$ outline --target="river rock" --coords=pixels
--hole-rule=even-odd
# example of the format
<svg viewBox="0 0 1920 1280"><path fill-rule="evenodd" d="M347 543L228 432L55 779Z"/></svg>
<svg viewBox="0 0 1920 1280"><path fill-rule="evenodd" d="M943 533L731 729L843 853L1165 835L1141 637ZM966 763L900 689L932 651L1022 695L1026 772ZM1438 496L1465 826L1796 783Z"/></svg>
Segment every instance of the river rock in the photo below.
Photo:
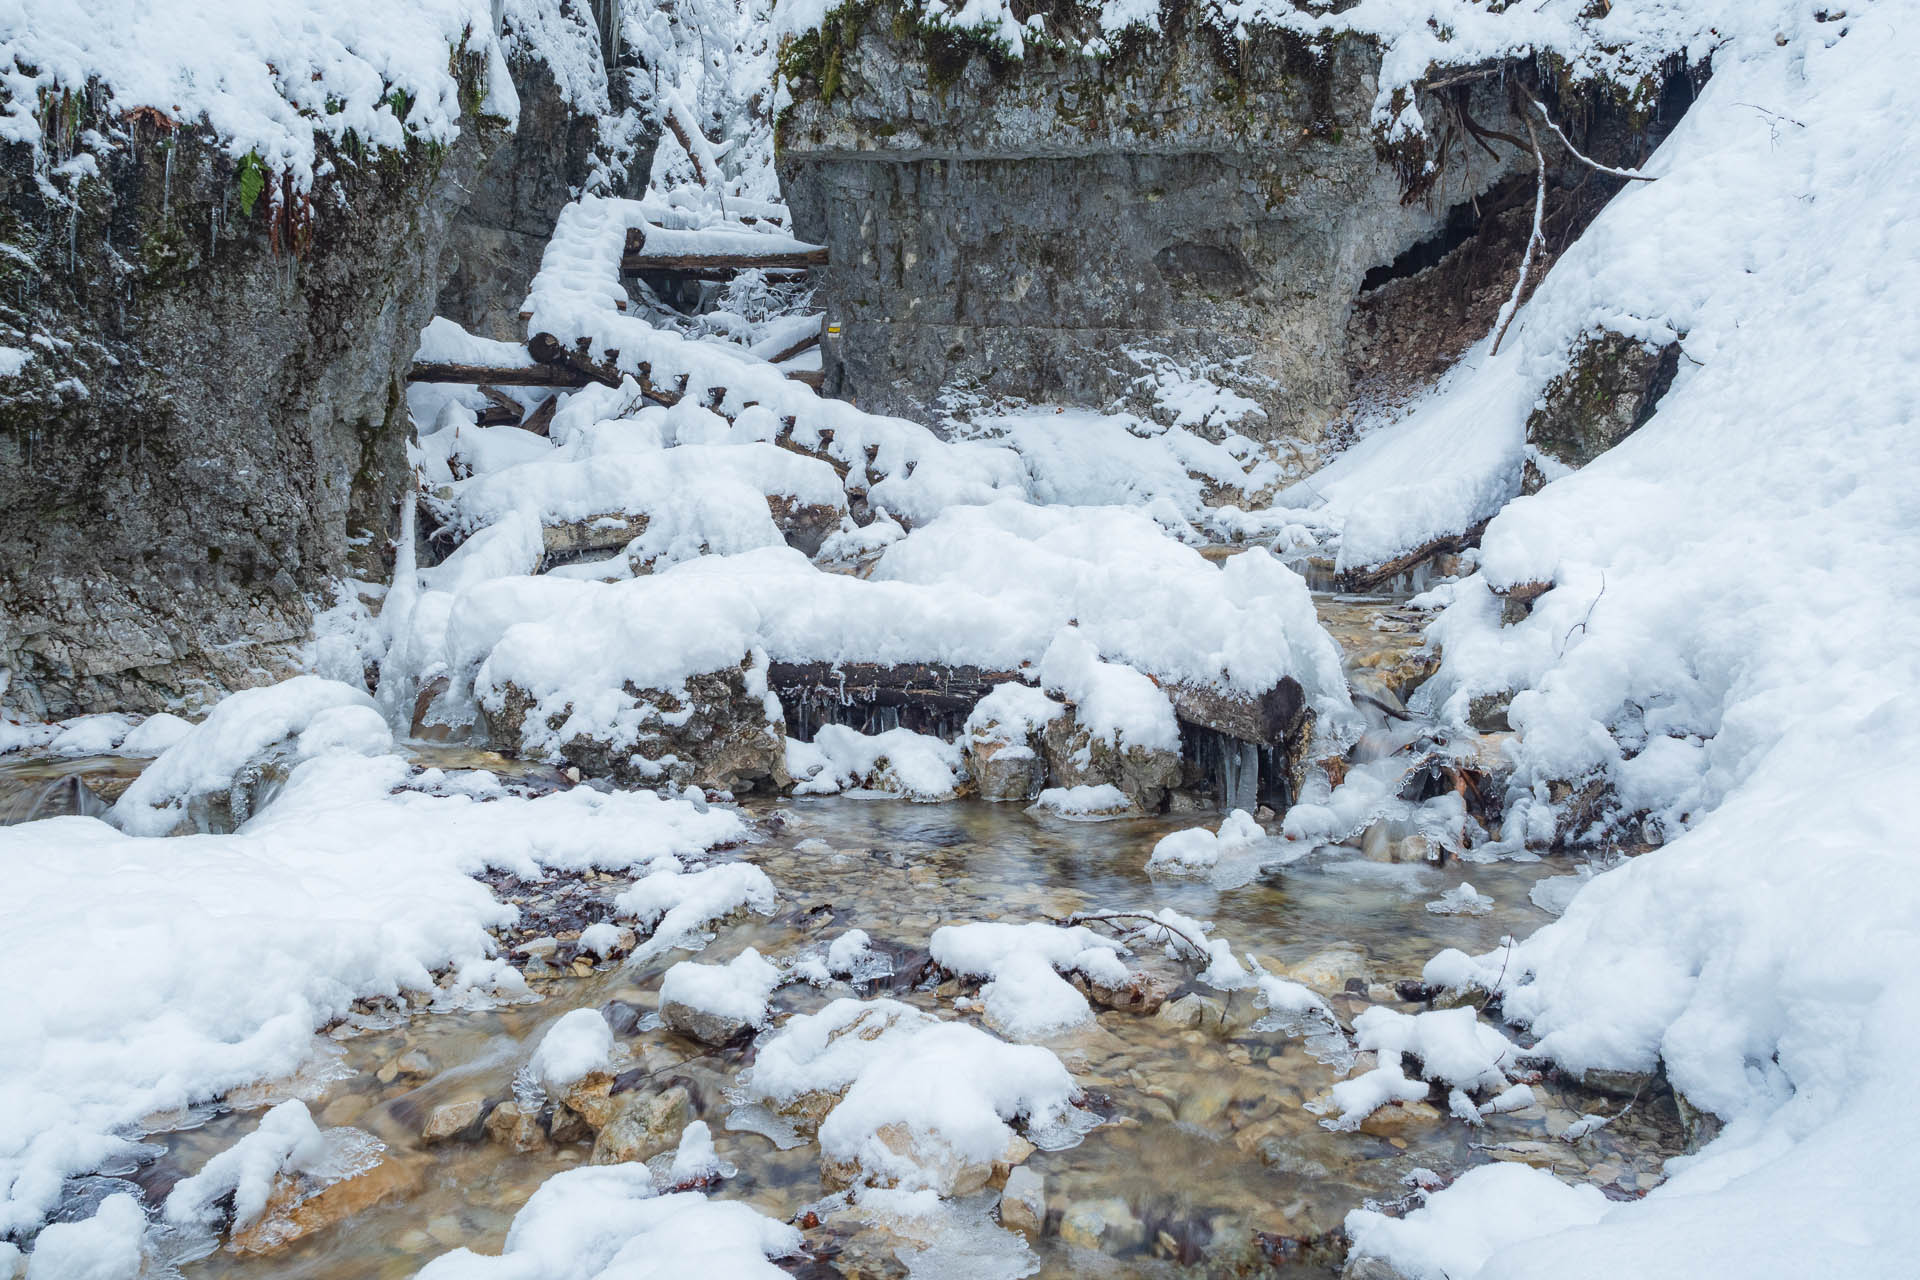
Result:
<svg viewBox="0 0 1920 1280"><path fill-rule="evenodd" d="M597 1132L611 1122L627 1106L627 1098L613 1094L614 1076L606 1071L597 1070L589 1072L567 1087L557 1103L581 1118L589 1128Z"/></svg>
<svg viewBox="0 0 1920 1280"><path fill-rule="evenodd" d="M1036 1241L1043 1233L1047 1212L1044 1177L1024 1165L1012 1169L1008 1175L999 1206L1000 1220L1003 1227L1021 1232Z"/></svg>
<svg viewBox="0 0 1920 1280"><path fill-rule="evenodd" d="M430 1144L456 1138L477 1136L485 1105L483 1099L471 1098L438 1105L429 1112L421 1133L422 1143Z"/></svg>
<svg viewBox="0 0 1920 1280"><path fill-rule="evenodd" d="M987 801L1031 801L1046 785L1046 767L1043 758L1030 746L974 735L967 740L966 751L967 769L974 781L978 798Z"/></svg>
<svg viewBox="0 0 1920 1280"><path fill-rule="evenodd" d="M1345 991L1349 982L1356 979L1364 981L1368 975L1368 961L1365 953L1355 946L1343 944L1323 949L1292 965L1277 968L1278 975L1305 986L1323 995L1334 994Z"/></svg>
<svg viewBox="0 0 1920 1280"><path fill-rule="evenodd" d="M1390 1103L1377 1109L1364 1119L1359 1126L1359 1131L1373 1137L1388 1138L1402 1137L1410 1132L1430 1128L1441 1123L1443 1117L1441 1112L1426 1102Z"/></svg>
<svg viewBox="0 0 1920 1280"><path fill-rule="evenodd" d="M1182 782L1180 752L1129 745L1122 749L1106 739L1097 738L1079 724L1071 709L1047 723L1041 734L1048 786L1066 788L1083 785L1113 785L1128 796L1136 806L1152 814L1164 807L1170 792Z"/></svg>
<svg viewBox="0 0 1920 1280"><path fill-rule="evenodd" d="M757 787L778 790L791 784L785 765L785 721L768 719L766 698L749 690L750 659L737 667L691 676L679 690L647 690L628 685L624 691L638 709L633 742L619 745L579 732L561 743L560 752L586 776L607 779L624 788L657 787L667 783L747 793ZM496 749L509 754L518 752L527 717L534 712L536 699L521 687L507 683L502 690L499 708L485 714L489 739ZM550 710L546 718L555 730L567 723L571 707Z"/></svg>
<svg viewBox="0 0 1920 1280"><path fill-rule="evenodd" d="M1013 1169L1027 1159L1036 1148L1030 1142L1014 1134L1000 1158L990 1161L970 1160L948 1149L929 1151L918 1146L909 1127L899 1121L878 1126L872 1138L895 1156L910 1160L917 1169L917 1179L943 1197L968 1196L991 1186L1003 1185ZM886 1171L867 1168L857 1155L844 1161L823 1153L821 1161L821 1180L830 1188L843 1188L859 1183L885 1187L894 1185L894 1178Z"/></svg>
<svg viewBox="0 0 1920 1280"><path fill-rule="evenodd" d="M227 1248L238 1254L263 1254L275 1252L308 1236L347 1220L383 1201L413 1195L421 1185L421 1174L414 1164L386 1154L366 1168L347 1177L316 1187L309 1175L278 1176L263 1214L245 1229L232 1233Z"/></svg>
<svg viewBox="0 0 1920 1280"><path fill-rule="evenodd" d="M618 1096L623 1104L617 1115L598 1133L591 1155L592 1164L605 1164L644 1161L675 1147L682 1131L692 1117L690 1097L684 1086L676 1085L656 1094L631 1093Z"/></svg>
<svg viewBox="0 0 1920 1280"><path fill-rule="evenodd" d="M498 1104L487 1116L484 1127L487 1138L507 1147L516 1154L524 1154L538 1149L545 1145L548 1136L539 1123L539 1115L523 1112L516 1102L509 1100Z"/></svg>
<svg viewBox="0 0 1920 1280"><path fill-rule="evenodd" d="M749 1031L754 1024L743 1018L731 1016L669 999L662 1003L659 1012L661 1020L666 1026L678 1033L711 1046L723 1046L731 1043Z"/></svg>
<svg viewBox="0 0 1920 1280"><path fill-rule="evenodd" d="M1569 356L1569 368L1547 384L1526 423L1526 439L1531 448L1522 491L1533 493L1557 475L1584 466L1634 432L1650 417L1678 370L1679 343L1656 345L1603 329L1586 335Z"/></svg>
<svg viewBox="0 0 1920 1280"><path fill-rule="evenodd" d="M1140 1244L1146 1238L1146 1229L1125 1201L1116 1197L1074 1202L1064 1211L1058 1233L1067 1243L1090 1250L1120 1253Z"/></svg>

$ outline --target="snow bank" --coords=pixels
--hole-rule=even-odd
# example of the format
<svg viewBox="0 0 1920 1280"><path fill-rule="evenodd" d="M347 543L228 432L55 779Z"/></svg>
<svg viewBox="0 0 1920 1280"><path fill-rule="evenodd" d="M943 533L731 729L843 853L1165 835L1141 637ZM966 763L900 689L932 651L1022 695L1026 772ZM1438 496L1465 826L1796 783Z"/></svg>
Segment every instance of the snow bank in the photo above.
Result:
<svg viewBox="0 0 1920 1280"><path fill-rule="evenodd" d="M643 1163L627 1163L567 1170L548 1178L515 1216L500 1256L486 1256L462 1248L437 1258L419 1273L420 1280L615 1280L645 1277L698 1276L705 1280L779 1280L787 1274L768 1260L797 1254L803 1242L798 1229L767 1217L741 1202L710 1200L696 1192L656 1196L651 1173Z"/></svg>
<svg viewBox="0 0 1920 1280"><path fill-rule="evenodd" d="M186 816L188 805L198 797L230 791L242 769L262 762L274 748L285 744L285 754L295 762L323 752L349 749L375 755L391 746L391 736L372 699L363 691L316 676L300 676L276 685L241 691L222 700L202 723L176 741L128 787L110 813L113 821L131 835L162 836L176 829Z"/></svg>
<svg viewBox="0 0 1920 1280"><path fill-rule="evenodd" d="M485 0L405 0L371 9L352 0L303 0L289 12L243 4L201 4L162 0L135 8L92 1L35 7L24 22L17 10L0 29L0 82L9 101L0 120L0 140L45 146L35 110L42 94L85 93L93 80L105 88L104 114L113 119L146 107L183 126L204 120L230 155L254 154L270 173L287 172L303 191L313 185L319 139L341 144L350 132L362 146L397 150L409 142L449 143L461 132L462 90L453 73L454 54L463 51L488 59L486 111L517 119L517 101L494 33L493 16ZM554 0L517 0L519 9L559 9Z"/></svg>
<svg viewBox="0 0 1920 1280"><path fill-rule="evenodd" d="M1548 1233L1593 1225L1603 1217L1610 1205L1597 1187L1564 1185L1544 1171L1516 1163L1494 1163L1470 1170L1444 1191L1400 1220L1369 1209L1354 1210L1345 1220L1355 1256L1384 1258L1409 1280L1446 1280L1482 1274L1484 1264L1504 1247Z"/></svg>
<svg viewBox="0 0 1920 1280"><path fill-rule="evenodd" d="M451 1005L486 997L525 998L515 973L490 958L495 945L487 930L514 916L470 875L492 867L535 878L545 869L630 868L689 856L747 834L738 814L645 793L606 795L584 788L528 799L410 791L410 766L397 758L330 753L295 765L279 798L236 835L132 838L97 820L65 818L0 828L0 877L7 885L6 936L21 953L62 958L0 993L0 1113L8 1120L0 1154L0 1232L30 1231L57 1202L64 1178L121 1162L142 1117L214 1098L231 1088L296 1072L314 1050L313 1032L365 996L423 992Z"/></svg>

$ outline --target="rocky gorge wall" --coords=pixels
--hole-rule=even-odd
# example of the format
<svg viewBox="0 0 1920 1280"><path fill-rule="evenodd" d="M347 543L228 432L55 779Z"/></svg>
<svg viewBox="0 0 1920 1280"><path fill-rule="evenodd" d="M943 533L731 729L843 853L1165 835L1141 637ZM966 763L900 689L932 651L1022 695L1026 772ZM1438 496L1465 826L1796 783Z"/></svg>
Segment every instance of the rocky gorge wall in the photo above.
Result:
<svg viewBox="0 0 1920 1280"><path fill-rule="evenodd" d="M1312 443L1350 400L1347 323L1367 274L1447 230L1449 210L1490 189L1514 168L1514 147L1475 148L1452 130L1437 175L1416 198L1406 198L1405 163L1378 146L1370 124L1379 54L1368 41L1346 37L1320 50L1270 30L1232 46L1189 14L1168 16L1165 38L1136 39L1105 59L1031 46L1017 62L953 34L932 35L885 4L849 7L786 51L794 102L779 123L779 171L801 235L829 247L820 296L839 335L826 349L826 389L871 409L921 415L937 412L943 394L1102 404L1132 395L1142 368L1129 352L1163 354L1258 402L1266 416L1241 425L1250 434ZM1485 81L1460 90L1462 104L1484 129L1518 132L1504 93Z"/></svg>
<svg viewBox="0 0 1920 1280"><path fill-rule="evenodd" d="M343 573L385 580L383 557L407 476L405 368L448 280L470 321L517 310L526 285L522 262L488 239L530 236L584 174L583 123L534 67L515 67L524 104L518 133L479 112L477 89L451 145L409 144L403 152L330 148L310 203L225 153L202 128L144 111L117 120L92 113L86 94L60 100L49 137L99 136L91 178L50 187L26 144L0 146L0 343L32 352L0 400L0 692L8 706L38 717L173 705L285 675ZM543 162L539 166L487 168L490 154Z"/></svg>

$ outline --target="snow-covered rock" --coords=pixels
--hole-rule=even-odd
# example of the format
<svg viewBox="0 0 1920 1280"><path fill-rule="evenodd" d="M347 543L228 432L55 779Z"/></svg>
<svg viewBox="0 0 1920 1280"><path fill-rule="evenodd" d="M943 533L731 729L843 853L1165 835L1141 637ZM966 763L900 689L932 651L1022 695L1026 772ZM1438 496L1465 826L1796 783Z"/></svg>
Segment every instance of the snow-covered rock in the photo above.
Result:
<svg viewBox="0 0 1920 1280"><path fill-rule="evenodd" d="M704 964L689 960L674 965L663 977L660 990L660 1018L671 1029L710 1045L725 1045L746 1031L763 1026L768 1016L767 1000L781 979L780 970L750 946L725 964Z"/></svg>

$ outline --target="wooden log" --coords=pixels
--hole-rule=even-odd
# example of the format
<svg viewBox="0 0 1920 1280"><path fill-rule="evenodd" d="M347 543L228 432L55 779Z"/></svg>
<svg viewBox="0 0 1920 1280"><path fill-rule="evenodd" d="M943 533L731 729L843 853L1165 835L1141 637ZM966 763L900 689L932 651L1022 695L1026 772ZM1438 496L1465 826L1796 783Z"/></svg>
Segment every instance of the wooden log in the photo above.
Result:
<svg viewBox="0 0 1920 1280"><path fill-rule="evenodd" d="M843 704L911 709L949 717L963 714L998 685L1022 679L1018 671L984 669L969 665L790 662L771 662L768 683L783 700L836 701ZM1289 747L1305 722L1305 702L1300 684L1289 676L1261 695L1248 696L1203 686L1172 684L1164 686L1180 720L1243 742L1278 749Z"/></svg>
<svg viewBox="0 0 1920 1280"><path fill-rule="evenodd" d="M771 662L769 669L769 686L791 706L802 702L828 700L862 706L877 706L919 710L950 716L967 714L978 700L999 685L1021 679L1018 671L998 671L966 665L846 663L837 665L824 662Z"/></svg>
<svg viewBox="0 0 1920 1280"><path fill-rule="evenodd" d="M479 393L489 401L488 407L477 414L476 419L477 425L488 426L519 425L524 413L522 406L509 396L490 385L483 384L478 387Z"/></svg>
<svg viewBox="0 0 1920 1280"><path fill-rule="evenodd" d="M1436 555L1456 552L1478 544L1489 522L1482 520L1467 530L1433 539L1401 555L1377 564L1349 569L1338 575L1338 585L1344 591L1362 591L1374 589Z"/></svg>
<svg viewBox="0 0 1920 1280"><path fill-rule="evenodd" d="M822 388L824 381L824 371L819 369L796 369L785 371L785 376L790 380L802 383L817 391Z"/></svg>
<svg viewBox="0 0 1920 1280"><path fill-rule="evenodd" d="M822 339L819 331L815 330L781 350L767 357L769 363L778 364L819 345Z"/></svg>
<svg viewBox="0 0 1920 1280"><path fill-rule="evenodd" d="M563 365L537 364L526 367L507 367L474 365L444 362L416 362L409 369L406 381L421 383L451 383L472 385L561 387L574 388L586 385L592 380Z"/></svg>
<svg viewBox="0 0 1920 1280"><path fill-rule="evenodd" d="M551 424L557 410L561 397L557 394L548 398L532 411L520 425L522 429L541 436L549 435Z"/></svg>

